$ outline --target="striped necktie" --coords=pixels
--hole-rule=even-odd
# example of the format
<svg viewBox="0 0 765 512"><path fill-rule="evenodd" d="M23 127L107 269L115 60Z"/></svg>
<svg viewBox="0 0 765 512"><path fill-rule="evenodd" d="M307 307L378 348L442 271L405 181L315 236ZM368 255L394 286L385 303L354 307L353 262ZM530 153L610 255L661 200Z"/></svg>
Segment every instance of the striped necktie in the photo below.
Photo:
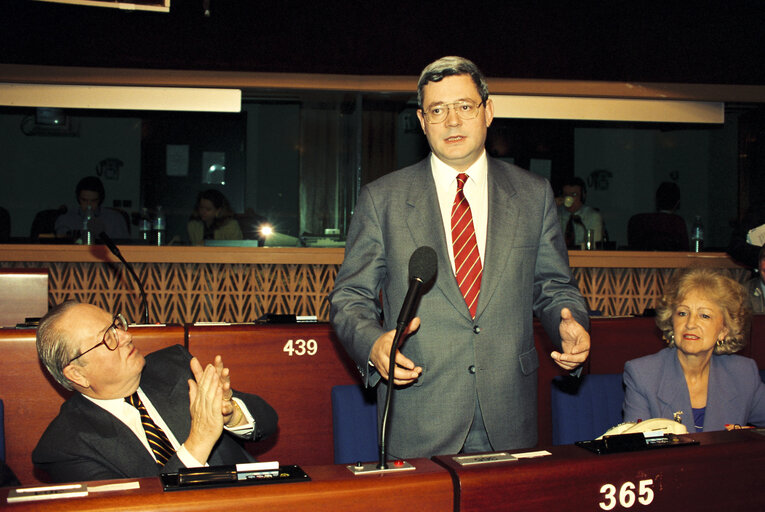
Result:
<svg viewBox="0 0 765 512"><path fill-rule="evenodd" d="M163 467L175 452L169 439L162 429L152 420L140 398L137 391L130 396L125 397L125 401L136 408L140 412L141 421L143 426L150 446L155 456L157 464Z"/></svg>
<svg viewBox="0 0 765 512"><path fill-rule="evenodd" d="M457 190L451 214L451 231L456 272L458 284L472 317L475 318L482 274L482 269L472 217L469 204L464 194L464 186L468 177L464 172L457 175Z"/></svg>

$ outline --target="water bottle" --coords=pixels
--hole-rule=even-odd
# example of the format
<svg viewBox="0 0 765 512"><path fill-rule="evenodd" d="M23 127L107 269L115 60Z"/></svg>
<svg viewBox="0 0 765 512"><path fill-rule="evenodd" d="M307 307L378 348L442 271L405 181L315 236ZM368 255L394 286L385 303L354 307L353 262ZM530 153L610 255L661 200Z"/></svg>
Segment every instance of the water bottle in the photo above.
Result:
<svg viewBox="0 0 765 512"><path fill-rule="evenodd" d="M155 241L157 246L161 246L166 244L166 236L165 232L166 228L166 221L162 206L157 206L156 211L154 222Z"/></svg>
<svg viewBox="0 0 765 512"><path fill-rule="evenodd" d="M139 224L139 236L141 243L148 245L151 243L151 229L152 231L151 221L147 207L143 207Z"/></svg>
<svg viewBox="0 0 765 512"><path fill-rule="evenodd" d="M88 205L83 221L82 232L82 244L87 245L93 245L92 224L93 215L93 211L92 206Z"/></svg>
<svg viewBox="0 0 765 512"><path fill-rule="evenodd" d="M701 220L701 216L697 215L692 229L691 236L691 247L694 252L699 252L703 251L704 237L704 230L703 225Z"/></svg>
<svg viewBox="0 0 765 512"><path fill-rule="evenodd" d="M594 235L594 230L590 229L587 229L585 235L584 249L587 250L594 250L595 248Z"/></svg>

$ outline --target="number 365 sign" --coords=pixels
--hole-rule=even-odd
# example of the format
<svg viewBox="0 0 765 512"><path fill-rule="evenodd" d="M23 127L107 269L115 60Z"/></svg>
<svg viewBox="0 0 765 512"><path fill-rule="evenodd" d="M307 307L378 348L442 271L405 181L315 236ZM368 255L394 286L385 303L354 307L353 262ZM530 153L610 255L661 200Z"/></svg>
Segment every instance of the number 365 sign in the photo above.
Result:
<svg viewBox="0 0 765 512"><path fill-rule="evenodd" d="M599 507L603 510L613 510L617 504L624 508L630 508L637 504L645 506L652 504L654 498L653 479L640 480L637 484L629 481L625 482L618 488L613 484L604 484L600 489L602 501L598 503Z"/></svg>

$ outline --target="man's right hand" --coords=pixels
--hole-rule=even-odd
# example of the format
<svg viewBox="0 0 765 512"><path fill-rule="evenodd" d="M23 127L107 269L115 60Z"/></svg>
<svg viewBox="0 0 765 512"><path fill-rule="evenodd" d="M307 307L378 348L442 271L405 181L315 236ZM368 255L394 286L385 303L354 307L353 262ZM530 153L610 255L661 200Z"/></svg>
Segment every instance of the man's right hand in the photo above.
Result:
<svg viewBox="0 0 765 512"><path fill-rule="evenodd" d="M370 353L370 360L373 364L383 379L387 380L390 361L390 354L393 341L395 334L395 329L385 333L376 340ZM396 350L395 359L396 366L394 370L393 381L394 385L405 385L410 384L417 380L422 372L422 368L415 365L415 363L401 353L400 351ZM402 336L405 337L418 329L420 325L420 321L419 317L415 317L407 326Z"/></svg>
<svg viewBox="0 0 765 512"><path fill-rule="evenodd" d="M184 445L191 455L200 462L206 462L215 444L221 436L223 428L222 402L223 396L223 388L219 373L214 365L210 364L203 370L197 358L192 358L190 366L195 379L188 379L191 422L190 433Z"/></svg>

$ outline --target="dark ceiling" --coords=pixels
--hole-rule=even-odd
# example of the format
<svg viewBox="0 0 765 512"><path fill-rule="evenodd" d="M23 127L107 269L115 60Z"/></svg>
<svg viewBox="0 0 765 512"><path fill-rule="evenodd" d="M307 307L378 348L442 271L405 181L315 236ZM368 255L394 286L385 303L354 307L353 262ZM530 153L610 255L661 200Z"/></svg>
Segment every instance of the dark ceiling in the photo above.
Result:
<svg viewBox="0 0 765 512"><path fill-rule="evenodd" d="M472 2L460 3L417 1L406 2L279 0L210 0L211 17L203 16L203 0L173 0L170 13L135 12L22 0L4 0L0 13L0 63L315 73L417 75L425 64L443 55L458 54L473 59L489 77L745 84L765 84L765 5L763 1L694 2L606 1Z"/></svg>

